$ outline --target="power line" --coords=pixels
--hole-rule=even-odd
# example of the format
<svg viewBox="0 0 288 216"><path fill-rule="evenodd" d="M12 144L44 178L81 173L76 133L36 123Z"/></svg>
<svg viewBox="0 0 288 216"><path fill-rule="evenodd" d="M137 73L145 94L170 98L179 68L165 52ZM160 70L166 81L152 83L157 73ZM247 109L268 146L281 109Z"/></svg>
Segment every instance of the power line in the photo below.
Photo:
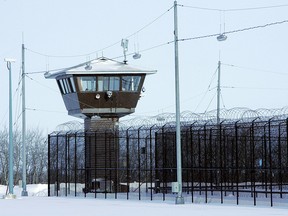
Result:
<svg viewBox="0 0 288 216"><path fill-rule="evenodd" d="M286 90L287 92L288 88L268 88L252 87L236 86L222 86L222 88L238 89L243 89L258 90L279 90L283 91L281 90Z"/></svg>
<svg viewBox="0 0 288 216"><path fill-rule="evenodd" d="M120 44L121 40L118 40L118 41L111 44L101 49L96 50L89 53L76 55L52 55L46 54L27 48L25 49L35 54L37 54L45 57L58 58L72 58L88 56L93 54L97 54L97 53L105 50L118 44ZM163 13L153 20L135 32L131 34L124 38L129 38L137 34L145 29L154 23L161 18L167 13L174 7L174 5L171 7Z"/></svg>
<svg viewBox="0 0 288 216"><path fill-rule="evenodd" d="M257 26L249 27L241 29L234 30L225 32L222 33L224 34L231 34L246 31L253 30L259 28L265 28L270 26L283 24L288 22L288 20L282 20L284 21L280 21ZM202 39L206 38L215 37L219 36L219 33L205 35L193 37L188 38L178 39L179 42L182 42L192 40ZM138 51L141 53L149 51L163 46L172 44L174 41L175 40L171 41L170 41L156 45L152 47L140 50ZM26 73L27 74L31 74L44 73L48 71L46 70L44 71L37 71ZM68 68L58 68L60 69L47 70L50 72L64 70ZM120 56L118 56L110 59L116 59L121 58L124 56L122 55ZM126 55L128 56L132 55L135 53L130 53ZM231 66L233 65L228 65Z"/></svg>
<svg viewBox="0 0 288 216"><path fill-rule="evenodd" d="M46 70L38 71L34 71L26 73L24 74L42 74L48 72L48 71L51 72L59 71L67 69L68 68L57 68L59 69Z"/></svg>
<svg viewBox="0 0 288 216"><path fill-rule="evenodd" d="M212 83L216 76L217 70L218 72L218 67L217 67L211 78L208 86L206 91L198 104L195 109L194 112L196 112L196 111L200 105L203 101L209 91L211 91L211 89L210 88Z"/></svg>
<svg viewBox="0 0 288 216"><path fill-rule="evenodd" d="M222 33L225 34L230 34L239 32L253 30L259 28L263 28L275 25L278 25L283 24L288 22L288 20L282 20L284 21L279 21L275 22L262 25L260 25L252 27L245 28L237 30L229 31Z"/></svg>
<svg viewBox="0 0 288 216"><path fill-rule="evenodd" d="M211 104L215 97L217 92L215 92L215 93L211 99L204 113L206 113L208 110Z"/></svg>
<svg viewBox="0 0 288 216"><path fill-rule="evenodd" d="M252 68L241 66L234 65L232 64L228 64L222 63L222 65L227 66L238 68L243 69L249 70L262 72L275 74L284 75L288 75L288 73L284 73L278 72L267 70Z"/></svg>
<svg viewBox="0 0 288 216"><path fill-rule="evenodd" d="M224 102L224 98L222 94L222 92L220 92L221 99L223 107L226 109L225 103Z"/></svg>
<svg viewBox="0 0 288 216"><path fill-rule="evenodd" d="M47 112L56 113L67 113L65 112L57 111L47 110L32 108L26 108L26 110L33 111Z"/></svg>
<svg viewBox="0 0 288 216"><path fill-rule="evenodd" d="M260 28L265 28L270 26L283 24L288 22L288 20L282 20L284 21L280 21L266 24L262 25L255 26L251 27L229 31L223 32L223 34L231 34L246 31L252 30ZM215 33L215 34L206 35L193 37L189 38L180 39L177 41L182 41L180 42L191 40L202 39L206 38L219 36L219 33Z"/></svg>
<svg viewBox="0 0 288 216"><path fill-rule="evenodd" d="M223 12L229 12L244 11L257 10L270 9L275 8L288 7L288 5L287 4L279 5L266 6L258 7L242 8L237 8L225 9L213 8L199 7L195 6L183 5L178 4L178 6L188 8L200 10L212 11Z"/></svg>
<svg viewBox="0 0 288 216"><path fill-rule="evenodd" d="M155 49L163 46L172 44L175 41L171 41L163 43L162 43L158 45L156 45L152 47L140 50L138 51L141 53L149 51L153 49ZM50 72L61 71L66 69L68 68L57 68L59 69L44 70L40 71L36 71L25 73L26 74L43 74L49 71ZM110 58L113 60L118 59L123 57L123 55L121 55L116 57ZM126 56L131 56L135 54L136 53L133 52L126 54ZM29 77L30 79L32 78L30 77Z"/></svg>

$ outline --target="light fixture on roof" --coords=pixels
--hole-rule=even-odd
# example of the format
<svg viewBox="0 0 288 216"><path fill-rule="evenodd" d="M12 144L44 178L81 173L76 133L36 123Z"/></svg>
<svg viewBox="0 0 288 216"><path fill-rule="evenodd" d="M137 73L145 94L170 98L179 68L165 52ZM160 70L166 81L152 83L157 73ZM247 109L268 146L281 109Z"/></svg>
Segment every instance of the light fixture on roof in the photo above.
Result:
<svg viewBox="0 0 288 216"><path fill-rule="evenodd" d="M141 58L141 54L137 52L135 52L135 54L133 56L134 59L140 59Z"/></svg>
<svg viewBox="0 0 288 216"><path fill-rule="evenodd" d="M91 64L89 63L87 63L85 67L85 70L91 70L92 68Z"/></svg>
<svg viewBox="0 0 288 216"><path fill-rule="evenodd" d="M136 40L134 43L134 52L133 59L140 59L141 58L141 54L139 52L139 48L138 35L137 36L135 40Z"/></svg>
<svg viewBox="0 0 288 216"><path fill-rule="evenodd" d="M218 36L217 35L217 40L221 42L221 41L225 41L227 38L227 36L223 33L221 34Z"/></svg>

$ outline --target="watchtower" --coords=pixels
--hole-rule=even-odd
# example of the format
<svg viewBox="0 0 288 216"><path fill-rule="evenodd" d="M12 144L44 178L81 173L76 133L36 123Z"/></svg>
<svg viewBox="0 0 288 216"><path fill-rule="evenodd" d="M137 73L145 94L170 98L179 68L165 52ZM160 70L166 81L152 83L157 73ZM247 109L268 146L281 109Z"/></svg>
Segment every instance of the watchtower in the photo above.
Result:
<svg viewBox="0 0 288 216"><path fill-rule="evenodd" d="M65 105L69 115L84 119L85 121L85 128L86 134L91 133L95 134L96 130L98 135L85 137L85 143L86 185L85 187L88 191L93 189L98 190L100 185L96 186L96 182L100 179L105 181L105 185L109 185L109 187L102 190L109 191L113 190L111 182L117 182L117 175L109 176L103 171L103 167L116 170L118 166L117 162L119 143L117 139L112 137L118 136L115 133L117 123L121 117L134 113L139 99L143 90L143 85L146 75L153 74L157 71L137 68L128 65L126 61L120 62L103 57L90 61L53 73L45 72L45 78L52 79L56 79L59 88ZM109 136L109 146L107 143L107 136ZM112 129L113 133L106 132ZM106 183L107 179L109 179L109 183Z"/></svg>

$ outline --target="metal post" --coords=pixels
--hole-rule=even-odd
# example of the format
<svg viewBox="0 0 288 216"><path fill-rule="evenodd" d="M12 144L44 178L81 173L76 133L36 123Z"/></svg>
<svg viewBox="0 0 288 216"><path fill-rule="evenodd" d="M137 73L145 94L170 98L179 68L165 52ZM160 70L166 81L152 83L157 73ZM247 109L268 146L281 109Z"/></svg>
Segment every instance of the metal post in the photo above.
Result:
<svg viewBox="0 0 288 216"><path fill-rule="evenodd" d="M219 125L220 121L220 96L221 92L220 81L220 75L221 63L222 62L218 61L218 77L217 92L217 125Z"/></svg>
<svg viewBox="0 0 288 216"><path fill-rule="evenodd" d="M47 169L48 175L48 197L52 196L51 195L51 170L50 171L51 167L51 146L50 144L51 140L51 136L52 135L48 134L48 171ZM53 186L56 187L56 186L57 185ZM55 192L55 189L54 190Z"/></svg>
<svg viewBox="0 0 288 216"><path fill-rule="evenodd" d="M26 189L26 117L25 98L25 52L24 54L25 50L24 44L22 44L22 187L23 189L21 193L22 196L28 196L28 193Z"/></svg>
<svg viewBox="0 0 288 216"><path fill-rule="evenodd" d="M16 195L13 194L14 176L13 168L14 164L13 157L14 148L13 143L13 136L12 123L13 125L12 118L12 80L11 63L16 61L14 60L5 58L4 61L7 62L7 68L9 71L9 173L8 178L9 192L6 198L16 198Z"/></svg>
<svg viewBox="0 0 288 216"><path fill-rule="evenodd" d="M177 170L177 171L178 193L176 199L176 204L184 204L184 199L182 195L182 174L181 153L181 141L180 120L180 106L179 75L179 65L178 44L178 31L177 10L177 1L175 0L174 3L174 33L175 53L175 84L176 114L176 140Z"/></svg>

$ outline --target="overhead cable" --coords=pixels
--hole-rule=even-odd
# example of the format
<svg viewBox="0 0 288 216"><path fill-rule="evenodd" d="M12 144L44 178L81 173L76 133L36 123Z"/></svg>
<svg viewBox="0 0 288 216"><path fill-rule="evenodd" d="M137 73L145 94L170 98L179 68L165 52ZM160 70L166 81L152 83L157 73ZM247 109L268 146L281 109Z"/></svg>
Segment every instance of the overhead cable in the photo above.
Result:
<svg viewBox="0 0 288 216"><path fill-rule="evenodd" d="M288 7L288 5L287 4L279 5L266 6L258 7L242 8L237 8L225 9L213 8L199 7L195 6L183 5L178 4L178 6L188 8L200 10L212 11L225 12L231 12L242 11L257 10L270 9L275 8Z"/></svg>
<svg viewBox="0 0 288 216"><path fill-rule="evenodd" d="M45 54L37 51L31 50L33 49L25 48L25 49L35 54L36 54L47 57L56 58L72 58L88 56L93 54L97 54L97 53L105 50L118 44L120 44L121 40L118 40L118 41L111 44L101 49L96 50L89 53L76 55L53 55ZM171 10L174 6L171 7L159 16L141 28L135 32L125 37L125 38L129 38L137 34L145 29L151 25L155 22L162 17Z"/></svg>

